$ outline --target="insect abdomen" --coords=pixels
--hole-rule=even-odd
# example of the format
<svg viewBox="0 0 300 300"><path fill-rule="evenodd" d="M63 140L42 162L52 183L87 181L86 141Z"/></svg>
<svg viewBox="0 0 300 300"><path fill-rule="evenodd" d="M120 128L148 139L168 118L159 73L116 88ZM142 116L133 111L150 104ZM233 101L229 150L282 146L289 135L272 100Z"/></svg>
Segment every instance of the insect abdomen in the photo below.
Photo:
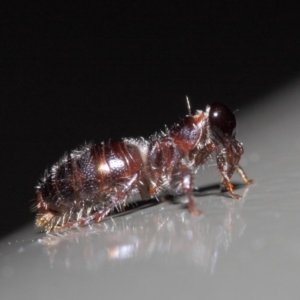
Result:
<svg viewBox="0 0 300 300"><path fill-rule="evenodd" d="M116 141L86 147L79 151L74 151L69 155L63 158L60 163L54 166L49 174L45 178L37 191L37 198L38 217L36 222L38 226L43 226L49 223L49 218L52 217L51 228L61 222L75 222L80 217L88 217L92 214L94 210L105 210L104 216L115 206L122 205L132 190L134 185L137 185L138 176L143 164L141 155L137 146L129 144L125 141ZM46 213L47 217L46 221L42 219ZM63 220L60 216L65 216Z"/></svg>

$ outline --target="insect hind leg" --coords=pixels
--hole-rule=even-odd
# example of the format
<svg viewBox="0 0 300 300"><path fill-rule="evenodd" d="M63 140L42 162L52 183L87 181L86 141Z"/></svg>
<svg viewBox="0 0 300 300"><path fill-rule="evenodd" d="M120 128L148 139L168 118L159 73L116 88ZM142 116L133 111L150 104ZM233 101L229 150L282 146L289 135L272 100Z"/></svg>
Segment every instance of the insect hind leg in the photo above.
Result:
<svg viewBox="0 0 300 300"><path fill-rule="evenodd" d="M64 223L60 225L53 226L53 231L59 232L89 225L93 223L99 223L107 216L113 212L114 212L115 207L117 206L115 202L110 199L109 204L105 206L93 211L87 215L83 216L81 216L75 221L71 221ZM118 199L118 207L124 207L126 202L127 196L128 195L124 195Z"/></svg>
<svg viewBox="0 0 300 300"><path fill-rule="evenodd" d="M110 187L110 191L107 195L99 197L99 201L94 204L94 206L84 210L77 213L77 219L69 221L59 225L53 227L54 231L58 231L67 230L75 228L82 227L88 225L92 223L98 223L102 221L105 217L114 212L115 208L118 211L123 211L125 207L127 198L132 190L138 177L136 173L133 176L129 178L124 182L120 182L116 183Z"/></svg>

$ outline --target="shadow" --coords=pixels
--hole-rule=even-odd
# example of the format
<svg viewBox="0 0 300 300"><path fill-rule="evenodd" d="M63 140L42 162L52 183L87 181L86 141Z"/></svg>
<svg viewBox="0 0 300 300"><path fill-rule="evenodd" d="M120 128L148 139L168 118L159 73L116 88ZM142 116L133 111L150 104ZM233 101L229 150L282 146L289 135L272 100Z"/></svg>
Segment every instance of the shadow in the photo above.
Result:
<svg viewBox="0 0 300 300"><path fill-rule="evenodd" d="M121 211L117 208L115 208L113 213L104 218L103 220L105 220L112 217L115 218L120 217L125 215L130 214L136 211L148 208L149 207L157 205L162 202L157 199L153 198L152 198L148 200L138 200L127 203L125 207L124 206L123 211Z"/></svg>
<svg viewBox="0 0 300 300"><path fill-rule="evenodd" d="M198 197L210 195L221 195L225 197L231 198L226 189L222 189L220 188L220 184L211 184L209 185L208 185L201 187L194 188L193 191L194 195ZM241 189L246 188L247 186L246 184L240 183L232 183L235 191ZM211 192L215 190L218 190L218 192Z"/></svg>
<svg viewBox="0 0 300 300"><path fill-rule="evenodd" d="M138 200L127 203L123 210L124 211L119 211L116 207L113 213L104 219L104 220L113 216L114 218L126 215L135 211L143 209L160 204L162 202L167 201L171 203L176 204L180 203L179 198L185 197L185 194L171 195L173 194L167 194L160 199L152 198L148 200ZM220 191L220 184L212 184L201 187L193 188L193 193L194 197L202 197L210 195L211 196L220 196L225 197L231 199L231 195L227 194L227 190ZM239 183L233 183L234 187L234 190L238 190L247 187L247 185ZM218 192L214 192L214 190L218 190Z"/></svg>

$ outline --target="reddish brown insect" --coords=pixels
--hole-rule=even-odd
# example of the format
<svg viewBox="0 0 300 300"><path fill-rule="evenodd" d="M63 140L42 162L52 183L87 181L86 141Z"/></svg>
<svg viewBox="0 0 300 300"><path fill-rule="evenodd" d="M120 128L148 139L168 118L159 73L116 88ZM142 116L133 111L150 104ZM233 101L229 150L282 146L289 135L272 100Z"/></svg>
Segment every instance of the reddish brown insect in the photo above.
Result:
<svg viewBox="0 0 300 300"><path fill-rule="evenodd" d="M233 186L229 180L236 170L246 184L253 183L246 176L239 163L243 150L242 144L235 139L236 119L232 112L224 105L220 103L213 103L207 107L205 112L197 110L195 115L188 114L179 124L173 125L170 130L151 136L148 141L142 138L134 139L127 139L92 145L86 145L62 158L43 179L41 184L37 187L36 202L37 213L36 222L37 227L45 227L47 232L56 229L72 228L86 225L92 222L99 222L116 208L123 209L129 199L136 194L143 200L165 195L183 193L188 196L188 210L194 214L202 213L195 207L192 194L193 190L193 179L198 167L206 162L211 153L216 152L216 162L222 177L221 187L225 187L233 199L237 199L241 197L233 193Z"/></svg>

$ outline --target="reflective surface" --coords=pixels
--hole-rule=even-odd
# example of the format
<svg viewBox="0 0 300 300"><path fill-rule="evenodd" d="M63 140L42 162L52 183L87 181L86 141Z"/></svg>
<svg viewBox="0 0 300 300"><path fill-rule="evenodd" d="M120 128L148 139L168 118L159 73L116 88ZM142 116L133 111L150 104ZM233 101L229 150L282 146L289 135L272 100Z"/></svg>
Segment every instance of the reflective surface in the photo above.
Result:
<svg viewBox="0 0 300 300"><path fill-rule="evenodd" d="M238 125L237 138L243 142L245 150L241 163L249 176L257 181L255 185L248 187L237 185L236 192L245 196L240 200L234 200L218 192L218 177L213 161L200 171L198 178L200 192L195 194L196 205L206 213L202 218L189 215L184 206L185 198L177 199L177 204L165 202L142 208L93 226L56 235L47 235L34 232L33 225L1 241L0 254L0 281L1 299L84 299L89 298L128 299L194 299L198 298L207 299L295 299L299 296L300 258L300 202L299 182L300 120L298 114L300 107L300 89L297 83L269 96L269 102L237 113ZM237 175L233 181L241 183Z"/></svg>

